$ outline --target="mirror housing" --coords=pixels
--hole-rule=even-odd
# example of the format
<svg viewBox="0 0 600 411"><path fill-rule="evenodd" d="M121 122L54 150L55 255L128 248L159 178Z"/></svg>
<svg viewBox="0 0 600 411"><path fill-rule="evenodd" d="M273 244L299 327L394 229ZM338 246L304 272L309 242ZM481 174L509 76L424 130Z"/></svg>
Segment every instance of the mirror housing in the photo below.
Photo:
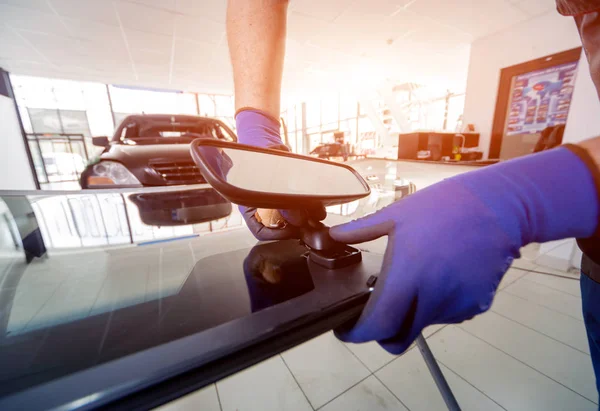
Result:
<svg viewBox="0 0 600 411"><path fill-rule="evenodd" d="M209 184L223 196L235 204L259 208L284 209L293 209L318 206L326 206L342 204L368 196L370 192L369 186L357 172L349 166L278 150L260 148L241 144L201 138L193 141L190 147L192 158Z"/></svg>
<svg viewBox="0 0 600 411"><path fill-rule="evenodd" d="M109 140L107 136L99 136L97 137L92 137L92 143L94 146L103 147L107 147L109 144Z"/></svg>

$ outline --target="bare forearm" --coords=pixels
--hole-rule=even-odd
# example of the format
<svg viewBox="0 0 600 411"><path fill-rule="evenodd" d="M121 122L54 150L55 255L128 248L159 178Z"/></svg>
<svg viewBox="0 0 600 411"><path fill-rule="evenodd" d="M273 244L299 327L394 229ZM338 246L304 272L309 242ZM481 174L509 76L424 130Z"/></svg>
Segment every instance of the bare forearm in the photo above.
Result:
<svg viewBox="0 0 600 411"><path fill-rule="evenodd" d="M288 0L229 0L227 14L227 36L234 76L235 98L236 111L244 107L251 107L262 110L275 118L279 118L280 108L280 95L285 49L286 23Z"/></svg>

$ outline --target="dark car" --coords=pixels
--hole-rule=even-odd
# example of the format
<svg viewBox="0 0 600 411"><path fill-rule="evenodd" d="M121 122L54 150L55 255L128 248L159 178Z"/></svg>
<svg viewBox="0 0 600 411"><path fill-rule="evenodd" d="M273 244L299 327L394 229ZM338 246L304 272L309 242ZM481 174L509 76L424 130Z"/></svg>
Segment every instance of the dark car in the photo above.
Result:
<svg viewBox="0 0 600 411"><path fill-rule="evenodd" d="M111 140L106 137L93 137L94 145L104 147L104 151L85 168L81 175L80 182L82 188L104 188L181 185L204 183L205 181L190 156L190 143L197 138L212 138L236 142L237 138L231 129L221 121L211 118L187 115L133 115L126 117L116 130Z"/></svg>

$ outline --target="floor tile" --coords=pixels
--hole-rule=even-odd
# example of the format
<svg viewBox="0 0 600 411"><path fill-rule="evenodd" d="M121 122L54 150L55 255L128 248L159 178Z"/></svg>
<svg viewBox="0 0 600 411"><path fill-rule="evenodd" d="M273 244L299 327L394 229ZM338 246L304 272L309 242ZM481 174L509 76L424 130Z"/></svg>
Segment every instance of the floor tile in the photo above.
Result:
<svg viewBox="0 0 600 411"><path fill-rule="evenodd" d="M579 278L579 274L578 270L574 272L570 270L560 270L541 265L537 265L529 271L531 271L543 273L553 274L561 276L575 278Z"/></svg>
<svg viewBox="0 0 600 411"><path fill-rule="evenodd" d="M375 341L360 344L344 343L349 350L372 372L377 370L397 358L398 356L391 354L386 351Z"/></svg>
<svg viewBox="0 0 600 411"><path fill-rule="evenodd" d="M361 411L408 410L402 404L377 378L371 376L364 380L320 409L324 411Z"/></svg>
<svg viewBox="0 0 600 411"><path fill-rule="evenodd" d="M597 393L594 374L590 356L547 337L526 327L492 312L488 312L460 325L460 328L472 334L540 372L592 401L597 402Z"/></svg>
<svg viewBox="0 0 600 411"><path fill-rule="evenodd" d="M581 298L581 294L579 278L575 279L560 277L553 275L543 274L532 272L530 272L525 278L530 281L543 285L553 289L567 293L576 297Z"/></svg>
<svg viewBox="0 0 600 411"><path fill-rule="evenodd" d="M447 408L426 365L420 352L417 348L413 348L404 355L386 366L375 374L410 410L442 410ZM461 408L466 411L473 410L501 411L502 408L442 364L439 364Z"/></svg>
<svg viewBox="0 0 600 411"><path fill-rule="evenodd" d="M495 312L570 346L584 352L589 354L589 347L584 323L569 316L549 309L540 305L507 293L502 292L497 294L491 307L491 311Z"/></svg>
<svg viewBox="0 0 600 411"><path fill-rule="evenodd" d="M105 277L99 277L86 280L66 281L61 284L53 295L28 324L25 331L30 331L35 329L68 322L87 317L105 281Z"/></svg>
<svg viewBox="0 0 600 411"><path fill-rule="evenodd" d="M53 284L36 286L32 285L17 288L17 293L14 298L10 311L8 323L7 327L7 331L13 334L22 331L32 319L40 310L52 296L56 291L60 284Z"/></svg>
<svg viewBox="0 0 600 411"><path fill-rule="evenodd" d="M501 281L499 285L498 290L500 290L504 288L513 283L527 274L527 272L528 271L510 267L508 270L505 274Z"/></svg>
<svg viewBox="0 0 600 411"><path fill-rule="evenodd" d="M550 309L570 316L583 322L581 303L581 299L572 295L565 293L531 281L526 278L522 278L517 281L507 286L502 292L509 293L546 307Z"/></svg>
<svg viewBox="0 0 600 411"><path fill-rule="evenodd" d="M200 410L205 411L221 411L218 395L214 384L197 391L180 398L167 404L157 408L154 410L161 411L196 411Z"/></svg>
<svg viewBox="0 0 600 411"><path fill-rule="evenodd" d="M531 260L524 258L518 258L520 259L515 259L512 264L511 267L518 268L526 270L530 270L536 267L536 264Z"/></svg>
<svg viewBox="0 0 600 411"><path fill-rule="evenodd" d="M336 339L333 333L329 332L282 354L282 356L314 408L318 408L369 375L369 370L345 347L343 343Z"/></svg>
<svg viewBox="0 0 600 411"><path fill-rule="evenodd" d="M507 410L596 410L598 406L580 395L566 388L535 370L455 326L448 326L430 338L429 343L434 354L439 361L459 375Z"/></svg>
<svg viewBox="0 0 600 411"><path fill-rule="evenodd" d="M134 266L130 265L122 267L116 264L110 264L113 268L106 279L90 314L94 315L140 303L145 300L148 278L147 267L143 265Z"/></svg>
<svg viewBox="0 0 600 411"><path fill-rule="evenodd" d="M354 353L359 359L372 372L376 371L398 357L399 356L391 354L385 351L377 342L373 341L368 343L359 344L345 343L346 347ZM436 324L428 327L423 331L423 336L428 337L444 327L446 325L440 325Z"/></svg>
<svg viewBox="0 0 600 411"><path fill-rule="evenodd" d="M225 379L217 383L217 388L223 411L236 410L242 411L249 410L265 411L304 410L311 410L311 407L304 395L280 356L276 356Z"/></svg>
<svg viewBox="0 0 600 411"><path fill-rule="evenodd" d="M149 282L146 289L145 301L152 301L160 298L164 298L179 293L188 276L187 275L179 277L166 278L161 281L155 282Z"/></svg>
<svg viewBox="0 0 600 411"><path fill-rule="evenodd" d="M526 246L521 248L520 251L521 255L521 259L529 260L530 261L535 259L539 254L539 253L541 246L539 243L531 243Z"/></svg>

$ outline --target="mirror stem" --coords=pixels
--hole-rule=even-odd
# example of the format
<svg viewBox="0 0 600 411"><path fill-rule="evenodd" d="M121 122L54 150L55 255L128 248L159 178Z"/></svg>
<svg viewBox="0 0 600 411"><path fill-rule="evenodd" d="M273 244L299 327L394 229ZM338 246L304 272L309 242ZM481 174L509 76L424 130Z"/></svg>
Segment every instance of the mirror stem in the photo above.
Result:
<svg viewBox="0 0 600 411"><path fill-rule="evenodd" d="M309 225L301 227L301 239L311 250L333 252L342 248L346 246L345 245L334 240L329 234L329 227L322 223L310 221Z"/></svg>

